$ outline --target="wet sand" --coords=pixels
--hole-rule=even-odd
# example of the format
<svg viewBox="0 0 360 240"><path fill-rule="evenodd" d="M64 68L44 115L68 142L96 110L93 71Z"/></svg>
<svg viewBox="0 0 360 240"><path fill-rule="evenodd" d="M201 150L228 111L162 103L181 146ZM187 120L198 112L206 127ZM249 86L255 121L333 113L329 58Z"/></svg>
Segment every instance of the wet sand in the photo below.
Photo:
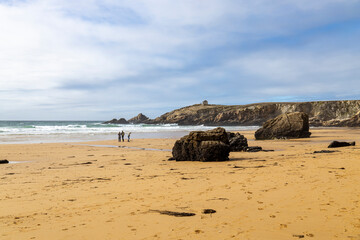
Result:
<svg viewBox="0 0 360 240"><path fill-rule="evenodd" d="M253 141L253 131L241 132L248 138L250 146L260 146L273 152L231 153L229 162L182 162L168 161L175 139L137 139L131 142L106 141L85 143L65 143L0 145L0 158L19 163L0 165L0 239L300 239L360 239L360 146L331 149L337 152L314 154L314 151L326 150L329 143L333 140L355 141L359 144L360 129L312 129L311 139ZM179 217L160 214L160 211L195 213L195 216ZM217 213L203 214L203 209L214 209ZM135 147L129 148L94 146L88 145L101 145Z"/></svg>

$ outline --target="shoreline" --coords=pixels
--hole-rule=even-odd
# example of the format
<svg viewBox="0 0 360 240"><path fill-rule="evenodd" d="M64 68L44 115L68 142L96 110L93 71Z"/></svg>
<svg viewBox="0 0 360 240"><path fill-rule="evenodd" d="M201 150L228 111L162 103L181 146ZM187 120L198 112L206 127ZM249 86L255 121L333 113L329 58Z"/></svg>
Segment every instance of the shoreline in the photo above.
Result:
<svg viewBox="0 0 360 240"><path fill-rule="evenodd" d="M92 141L96 141L117 139L117 133L124 130L126 134L131 132L132 139L138 139L145 138L149 139L156 138L179 138L187 134L191 131L200 130L204 131L205 130L213 129L215 127L203 126L180 126L176 125L170 126L162 126L156 125L152 126L134 125L129 125L127 126L123 125L107 127L96 127L84 125L70 125L63 126L59 125L53 126L34 126L30 128L15 128L5 129L0 127L0 144L16 144L39 143L56 143L69 142ZM259 127L256 126L246 127L240 126L235 127L224 127L229 131L255 130Z"/></svg>
<svg viewBox="0 0 360 240"><path fill-rule="evenodd" d="M2 206L0 212L0 239L177 239L296 239L303 236L307 239L358 239L360 229L360 191L357 186L360 179L360 146L338 148L332 153L315 154L314 151L325 150L332 140L358 140L360 129L311 129L312 137L304 139L254 141L254 131L240 131L249 141L249 146L261 146L265 149L277 151L256 153L236 152L230 153L230 160L225 162L176 162L167 160L172 154L167 151L151 151L146 149L171 149L176 139L138 139L120 143L115 140L66 143L18 144L0 144L0 158L22 163L0 165L0 201ZM190 217L178 217L163 215L156 211L169 211L195 213ZM210 215L201 213L205 209L213 209L217 212ZM123 146L136 148L108 147L95 147L91 145Z"/></svg>
<svg viewBox="0 0 360 240"><path fill-rule="evenodd" d="M27 134L5 135L0 135L0 145L23 144L33 144L56 143L67 143L88 142L109 141L117 139L117 133L115 132L113 133L103 133L91 134L87 133L59 134ZM152 132L132 132L131 138L132 140L137 139L178 139L185 135L189 134L190 130L185 131L174 131ZM323 130L359 130L360 128L340 127L310 127L310 131ZM247 129L243 130L230 130L230 132L236 132L243 133L249 132L254 132L258 129ZM251 136L248 140L252 141ZM253 128L256 126L252 126Z"/></svg>

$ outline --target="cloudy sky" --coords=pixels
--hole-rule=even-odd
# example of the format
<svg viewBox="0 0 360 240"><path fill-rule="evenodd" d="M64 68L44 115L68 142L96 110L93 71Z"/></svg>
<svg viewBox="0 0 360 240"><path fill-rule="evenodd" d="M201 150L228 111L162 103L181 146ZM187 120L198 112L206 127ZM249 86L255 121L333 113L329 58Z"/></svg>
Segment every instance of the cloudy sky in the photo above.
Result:
<svg viewBox="0 0 360 240"><path fill-rule="evenodd" d="M214 104L244 104L256 102L360 99L360 0L163 0L0 0L0 120L103 120L122 117L129 118L141 112L150 117L155 117L176 108L201 102L205 99Z"/></svg>

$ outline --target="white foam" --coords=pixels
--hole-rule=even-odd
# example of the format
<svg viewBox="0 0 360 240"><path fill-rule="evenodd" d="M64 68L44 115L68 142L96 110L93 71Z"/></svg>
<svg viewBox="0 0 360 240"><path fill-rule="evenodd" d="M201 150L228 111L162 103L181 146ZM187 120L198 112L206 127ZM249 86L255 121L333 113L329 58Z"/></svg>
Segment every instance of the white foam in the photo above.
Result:
<svg viewBox="0 0 360 240"><path fill-rule="evenodd" d="M212 129L215 127L207 126L180 126L176 124L151 125L141 124L135 124L117 125L113 124L109 126L108 125L97 123L99 124L77 125L72 124L66 125L44 126L37 126L33 125L30 127L23 128L15 127L4 127L0 128L0 135L35 135L42 134L40 135L55 134L69 134L80 133L85 134L108 133L116 133L120 131L130 132L137 133L143 133L177 131L184 131L207 130ZM238 127L225 127L228 131L247 130L252 130L258 128L257 126L242 127L236 126Z"/></svg>
<svg viewBox="0 0 360 240"><path fill-rule="evenodd" d="M178 138L187 134L191 131L203 131L215 128L214 126L180 126L176 124L161 124L157 125L143 124L103 124L99 122L18 122L14 123L10 122L0 122L0 144L21 143L32 143L65 142L76 142L85 141L106 140L117 139L117 133L123 130L126 134L131 132L131 139L142 138ZM229 127L223 127L228 131L256 130L259 126L231 126Z"/></svg>

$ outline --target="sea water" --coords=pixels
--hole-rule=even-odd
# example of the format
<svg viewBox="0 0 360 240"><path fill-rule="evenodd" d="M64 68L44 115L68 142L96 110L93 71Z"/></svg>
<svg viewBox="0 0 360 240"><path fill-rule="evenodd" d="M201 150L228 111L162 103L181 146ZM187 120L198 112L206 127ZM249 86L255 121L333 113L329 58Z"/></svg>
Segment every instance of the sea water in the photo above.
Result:
<svg viewBox="0 0 360 240"><path fill-rule="evenodd" d="M126 133L125 137L127 138L127 134L131 132L131 139L142 138L179 138L187 134L191 131L199 130L203 131L212 129L216 126L191 125L193 126L182 126L175 124L103 124L102 121L0 121L0 144L27 143L40 143L63 142L95 141L98 140L108 140L117 139L117 133L122 130ZM254 130L258 128L258 126L233 126L229 127L223 127L228 131Z"/></svg>

